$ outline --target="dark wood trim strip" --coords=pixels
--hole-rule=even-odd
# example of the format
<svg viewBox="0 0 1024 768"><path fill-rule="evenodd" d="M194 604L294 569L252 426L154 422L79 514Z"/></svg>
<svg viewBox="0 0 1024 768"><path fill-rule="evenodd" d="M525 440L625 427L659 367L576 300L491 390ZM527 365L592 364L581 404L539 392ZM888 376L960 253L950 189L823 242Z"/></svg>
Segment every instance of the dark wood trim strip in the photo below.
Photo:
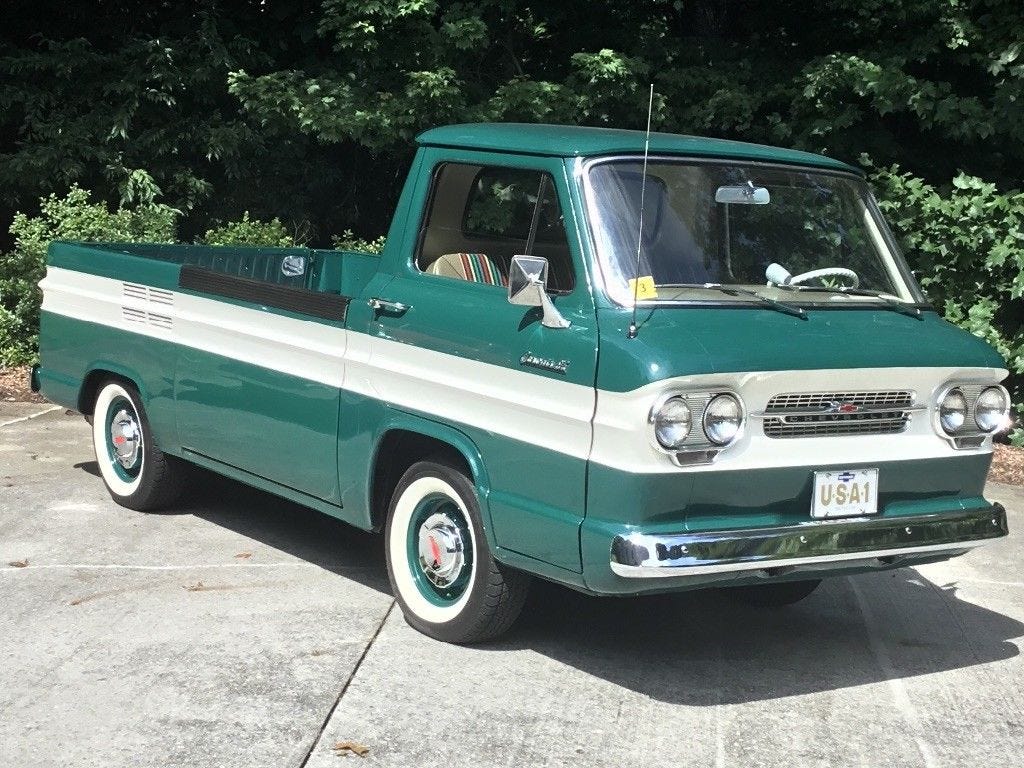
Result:
<svg viewBox="0 0 1024 768"><path fill-rule="evenodd" d="M338 295L279 285L249 278L222 273L192 265L183 265L179 277L179 287L190 290L263 305L334 321L344 321L350 298Z"/></svg>

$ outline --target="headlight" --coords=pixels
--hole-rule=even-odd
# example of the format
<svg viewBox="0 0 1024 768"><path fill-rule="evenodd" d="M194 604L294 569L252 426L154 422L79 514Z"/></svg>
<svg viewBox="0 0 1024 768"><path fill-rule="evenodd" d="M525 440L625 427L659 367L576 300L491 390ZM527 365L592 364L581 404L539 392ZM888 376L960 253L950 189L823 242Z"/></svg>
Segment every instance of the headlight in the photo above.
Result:
<svg viewBox="0 0 1024 768"><path fill-rule="evenodd" d="M742 408L737 398L729 394L720 394L712 399L705 410L703 418L703 428L708 440L717 445L722 446L729 444L736 438L742 423L743 417Z"/></svg>
<svg viewBox="0 0 1024 768"><path fill-rule="evenodd" d="M975 406L975 420L978 427L985 432L994 432L1001 426L1008 415L1009 409L1008 399L1002 389L998 387L989 387L981 392Z"/></svg>
<svg viewBox="0 0 1024 768"><path fill-rule="evenodd" d="M943 430L951 434L961 429L965 423L967 412L967 402L960 389L951 389L943 398L939 407L939 418Z"/></svg>
<svg viewBox="0 0 1024 768"><path fill-rule="evenodd" d="M663 404L653 416L653 420L656 437L660 445L667 449L672 450L679 448L691 431L692 415L690 409L682 399L677 397L672 397Z"/></svg>

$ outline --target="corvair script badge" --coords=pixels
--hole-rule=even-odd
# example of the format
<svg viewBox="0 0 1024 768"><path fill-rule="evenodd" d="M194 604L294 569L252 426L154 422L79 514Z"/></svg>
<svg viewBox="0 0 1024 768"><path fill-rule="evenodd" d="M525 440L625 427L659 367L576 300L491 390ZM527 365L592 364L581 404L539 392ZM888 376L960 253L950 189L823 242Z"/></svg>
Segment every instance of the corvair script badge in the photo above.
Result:
<svg viewBox="0 0 1024 768"><path fill-rule="evenodd" d="M536 356L528 352L521 356L520 361L520 365L533 367L564 375L566 374L569 362L565 360L561 360L557 361Z"/></svg>

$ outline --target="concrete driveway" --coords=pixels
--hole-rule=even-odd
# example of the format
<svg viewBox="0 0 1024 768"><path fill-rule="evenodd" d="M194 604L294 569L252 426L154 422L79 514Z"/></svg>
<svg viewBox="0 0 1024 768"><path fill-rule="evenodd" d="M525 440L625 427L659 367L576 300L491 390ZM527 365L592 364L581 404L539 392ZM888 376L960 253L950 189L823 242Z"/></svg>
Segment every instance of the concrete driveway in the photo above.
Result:
<svg viewBox="0 0 1024 768"><path fill-rule="evenodd" d="M488 647L460 648L433 642L408 628L389 594L380 538L226 480L202 475L188 500L172 514L137 514L113 504L98 478L85 422L59 408L3 405L0 418L0 767L58 766L462 766L1014 766L1024 763L1024 667L1019 653L1024 630L1024 492L992 485L989 496L1008 505L1012 536L948 563L830 581L801 605L777 611L736 607L714 592L629 600L590 598L540 583L512 634ZM370 748L363 759L333 746L347 741Z"/></svg>

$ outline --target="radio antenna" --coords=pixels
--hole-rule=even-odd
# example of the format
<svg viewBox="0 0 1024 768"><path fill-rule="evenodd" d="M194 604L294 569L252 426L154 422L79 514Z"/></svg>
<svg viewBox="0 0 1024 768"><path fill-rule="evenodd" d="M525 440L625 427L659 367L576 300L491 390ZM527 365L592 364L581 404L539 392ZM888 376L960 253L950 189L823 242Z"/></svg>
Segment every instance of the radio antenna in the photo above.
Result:
<svg viewBox="0 0 1024 768"><path fill-rule="evenodd" d="M637 248L633 286L633 301L632 316L628 331L627 338L632 339L637 336L637 330L636 318L640 276L645 200L646 179L648 162L652 112L653 107L654 86L651 82L650 88L642 174L640 190L640 204Z"/></svg>

